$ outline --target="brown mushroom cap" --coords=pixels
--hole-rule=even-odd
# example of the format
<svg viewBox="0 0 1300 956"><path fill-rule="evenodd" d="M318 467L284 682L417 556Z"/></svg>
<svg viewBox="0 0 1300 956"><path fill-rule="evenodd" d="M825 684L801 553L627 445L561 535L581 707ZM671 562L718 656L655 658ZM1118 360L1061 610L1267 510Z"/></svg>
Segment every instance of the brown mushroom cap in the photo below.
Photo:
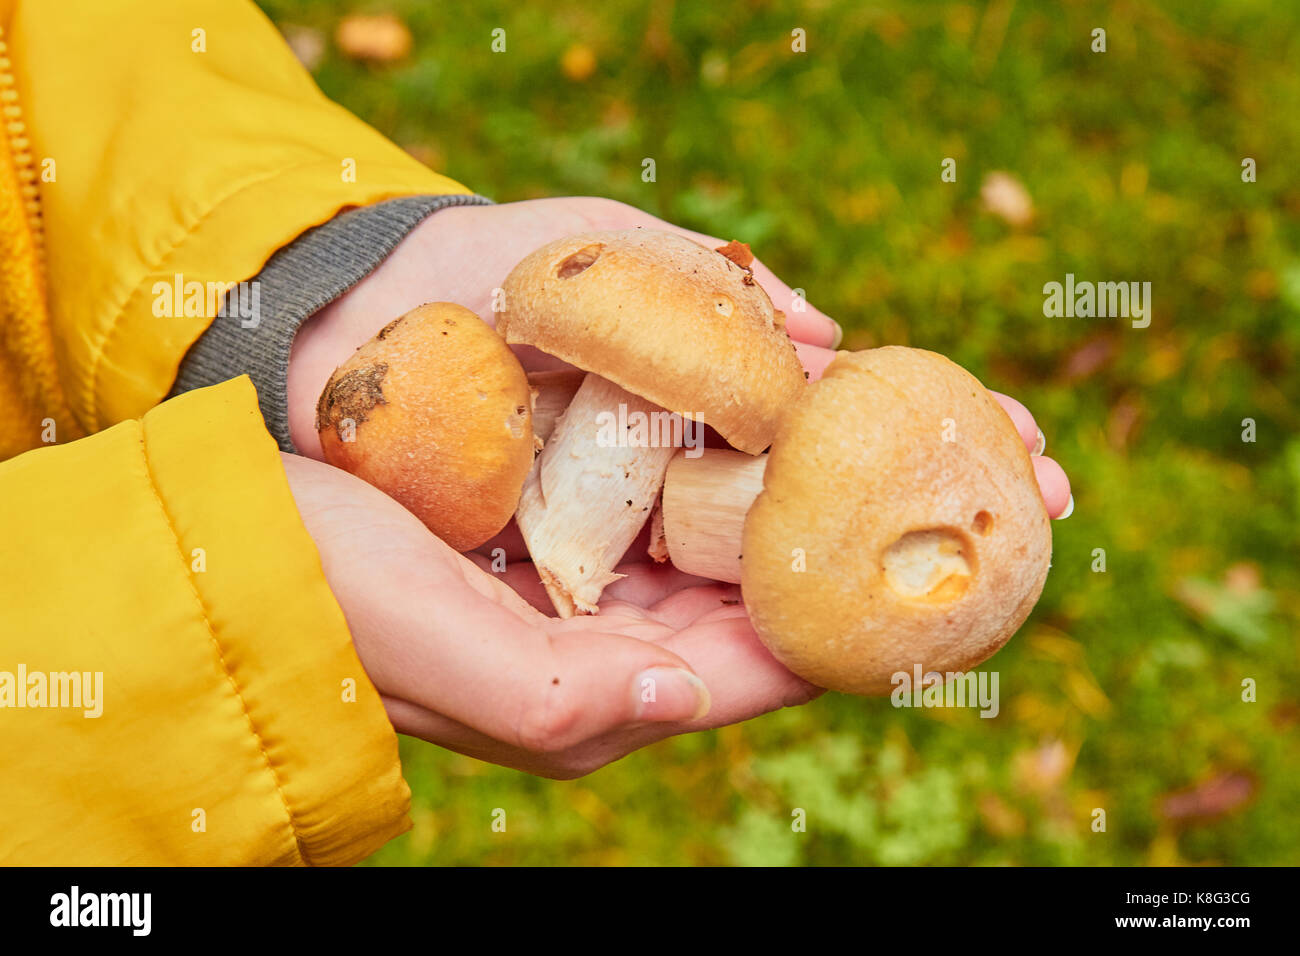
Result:
<svg viewBox="0 0 1300 956"><path fill-rule="evenodd" d="M1051 527L1028 454L1009 416L974 377L941 355L916 349L891 347L839 355L783 420L768 460L763 490L748 513L743 534L742 590L751 619L765 644L784 665L816 685L857 694L889 694L895 673L964 671L988 658L1010 638L1030 612L1043 587L1051 555Z"/></svg>
<svg viewBox="0 0 1300 956"><path fill-rule="evenodd" d="M449 303L431 303L412 310L385 327L335 371L319 398L316 422L326 460L375 485L412 511L436 534L459 552L477 547L502 529L511 517L534 454L530 390L523 368L503 340L472 311Z"/></svg>
<svg viewBox="0 0 1300 956"><path fill-rule="evenodd" d="M514 268L503 284L505 307L498 320L498 330L509 344L525 343L605 378L663 408L690 418L702 419L734 446L753 455L768 447L784 409L807 385L783 319L747 268L680 235L651 229L584 233L553 242L530 254Z"/></svg>

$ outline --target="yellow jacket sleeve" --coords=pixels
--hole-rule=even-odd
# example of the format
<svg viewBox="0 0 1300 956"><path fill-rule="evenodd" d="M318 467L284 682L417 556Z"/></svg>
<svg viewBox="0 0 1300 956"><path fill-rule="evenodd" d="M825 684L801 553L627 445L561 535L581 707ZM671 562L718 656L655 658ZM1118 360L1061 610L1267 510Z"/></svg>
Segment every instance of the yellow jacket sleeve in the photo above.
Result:
<svg viewBox="0 0 1300 956"><path fill-rule="evenodd" d="M166 396L185 351L209 325L219 296L200 315L155 314L156 286L227 284L253 277L274 251L341 210L403 195L465 193L464 187L434 173L320 93L273 26L250 0L0 0L0 110L4 119L0 165L0 272L0 408L0 457L37 445L52 419L61 441L139 415ZM49 304L38 293L43 279Z"/></svg>
<svg viewBox="0 0 1300 956"><path fill-rule="evenodd" d="M400 773L396 737L352 647L345 621L323 577L316 550L295 509L275 444L263 427L252 386L244 377L175 398L145 415L71 444L32 451L0 465L0 501L5 502L5 533L0 538L0 864L343 864L358 860L407 827L408 791Z"/></svg>
<svg viewBox="0 0 1300 956"><path fill-rule="evenodd" d="M463 187L430 171L322 95L252 0L0 0L0 493L5 527L0 539L0 863L346 863L360 858L406 827L408 792L400 774L395 737L357 659L246 379L188 394L153 408L168 393L183 355L215 316L216 294L198 311L155 309L159 283L220 288L256 275L273 252L341 210L405 195L464 193Z"/></svg>

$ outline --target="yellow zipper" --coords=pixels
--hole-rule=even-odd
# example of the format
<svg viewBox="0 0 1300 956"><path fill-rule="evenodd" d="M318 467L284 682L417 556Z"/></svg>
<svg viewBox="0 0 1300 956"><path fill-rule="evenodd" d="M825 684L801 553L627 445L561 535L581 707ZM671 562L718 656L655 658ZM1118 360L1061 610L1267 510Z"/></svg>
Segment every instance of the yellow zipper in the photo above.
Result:
<svg viewBox="0 0 1300 956"><path fill-rule="evenodd" d="M37 184L37 174L30 148L26 125L23 119L5 36L4 28L0 25L0 120L3 124L9 143L29 224L38 255L44 257L43 224Z"/></svg>

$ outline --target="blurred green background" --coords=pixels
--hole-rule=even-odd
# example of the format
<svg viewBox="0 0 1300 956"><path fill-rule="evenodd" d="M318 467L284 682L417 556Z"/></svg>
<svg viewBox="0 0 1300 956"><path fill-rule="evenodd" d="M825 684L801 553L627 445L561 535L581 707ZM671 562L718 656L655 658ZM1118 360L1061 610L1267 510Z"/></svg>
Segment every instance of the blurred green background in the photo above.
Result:
<svg viewBox="0 0 1300 956"><path fill-rule="evenodd" d="M578 781L553 783L403 739L415 829L371 858L377 864L1293 864L1300 860L1300 663L1300 436L1300 166L1300 11L1276 0L1128 2L742 3L603 2L433 4L423 0L260 0L330 95L438 170L499 201L563 194L606 194L698 230L749 241L770 266L846 327L845 348L904 343L941 351L1031 407L1074 483L1075 515L1055 527L1054 564L1040 605L1018 636L987 666L1001 673L1002 714L988 721L973 711L915 711L838 695L724 730L666 741ZM1080 280L1151 281L1155 308L1149 329L1110 318L1044 318L1042 286L1070 272ZM413 38L409 52L389 41L386 64L346 55L335 32L346 14L392 14ZM807 810L807 833L791 832L793 807ZM956 159L956 183L940 181L943 158ZM492 29L506 30L507 52L490 51ZM656 159L657 182L641 181L643 158ZM1244 157L1256 160L1258 182L1242 182ZM505 834L490 829L495 807L509 815ZM1106 832L1092 832L1093 808L1107 811ZM1094 28L1106 29L1106 53L1092 52ZM792 52L793 29L806 31L806 53ZM1257 682L1257 701L1242 702L1244 679ZM987 175L1009 175L981 195Z"/></svg>

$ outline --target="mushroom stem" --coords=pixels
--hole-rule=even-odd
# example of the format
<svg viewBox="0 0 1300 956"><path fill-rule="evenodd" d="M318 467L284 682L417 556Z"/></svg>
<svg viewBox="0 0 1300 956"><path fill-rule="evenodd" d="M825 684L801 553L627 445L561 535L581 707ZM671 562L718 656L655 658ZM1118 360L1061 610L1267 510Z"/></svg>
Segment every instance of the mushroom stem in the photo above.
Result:
<svg viewBox="0 0 1300 956"><path fill-rule="evenodd" d="M539 449L548 441L558 420L571 402L586 375L582 370L567 370L531 371L527 377L533 396L532 419L534 435L540 440Z"/></svg>
<svg viewBox="0 0 1300 956"><path fill-rule="evenodd" d="M648 518L676 445L655 440L659 431L634 428L627 423L663 421L666 411L595 374L587 374L535 461L523 487L516 513L517 522L546 590L563 618L578 613L594 613L604 587L623 576L612 572Z"/></svg>
<svg viewBox="0 0 1300 956"><path fill-rule="evenodd" d="M741 579L741 541L746 514L762 489L767 455L754 456L727 449L707 448L698 458L677 453L668 466L661 501L663 540L657 543L652 535L651 556L665 549L673 565L681 571L717 580L738 583Z"/></svg>

